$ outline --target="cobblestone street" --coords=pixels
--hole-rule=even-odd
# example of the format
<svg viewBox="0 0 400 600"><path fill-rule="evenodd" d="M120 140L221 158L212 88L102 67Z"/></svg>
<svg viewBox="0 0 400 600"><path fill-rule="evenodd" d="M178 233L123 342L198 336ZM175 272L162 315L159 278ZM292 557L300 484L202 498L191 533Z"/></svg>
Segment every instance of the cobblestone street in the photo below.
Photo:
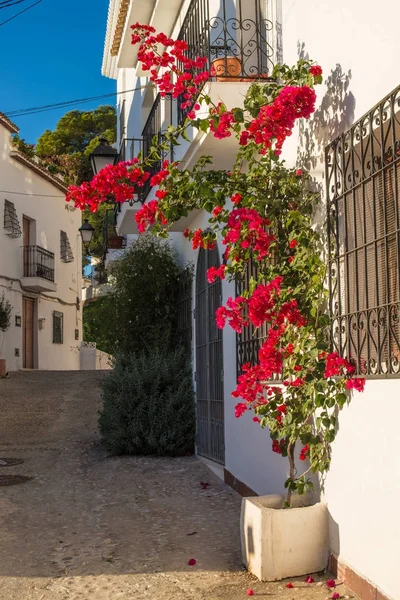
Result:
<svg viewBox="0 0 400 600"><path fill-rule="evenodd" d="M0 458L18 458L24 461L21 465L0 467L0 475L23 475L33 478L20 485L2 487L0 494L0 600L7 600L110 600L146 599L157 600L244 599L249 586L256 596L267 598L324 600L332 596L324 585L310 587L300 582L295 589L287 590L284 583L264 584L254 580L241 568L239 529L240 497L219 480L199 461L193 457L170 459L109 457L99 444L97 426L100 394L99 383L104 374L97 372L25 372L12 374L8 380L0 380ZM209 489L203 490L199 481L209 482ZM342 596L354 597L340 586ZM190 558L196 558L196 566L187 565Z"/></svg>

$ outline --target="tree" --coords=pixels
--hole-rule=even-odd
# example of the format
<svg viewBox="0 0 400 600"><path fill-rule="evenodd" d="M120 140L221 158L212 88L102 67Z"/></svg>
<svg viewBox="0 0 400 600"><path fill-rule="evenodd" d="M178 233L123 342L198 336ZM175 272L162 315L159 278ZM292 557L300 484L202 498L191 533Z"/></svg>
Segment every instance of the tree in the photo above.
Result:
<svg viewBox="0 0 400 600"><path fill-rule="evenodd" d="M155 35L152 27L136 25L133 29L132 44L140 43L142 62L161 94L183 95L186 101L180 106L189 110L185 122L176 128L169 128L161 143L155 139L147 157L124 169L109 166L81 190L71 189L68 197L80 207L87 206L94 210L108 197L129 200L130 195L148 179L148 170L171 145L188 138L187 129L192 127L221 139L236 136L238 140L237 153L230 170L213 169L212 157L202 156L190 170L167 160L149 182L159 186L154 199L146 203L135 215L139 232L150 232L168 238L168 228L194 209L208 213L207 229L185 230L184 235L192 244L193 249L212 249L220 238L225 248L223 265L208 268L207 279L211 283L218 278L245 282L240 296L230 297L216 312L217 326L222 329L228 323L239 335L246 327L250 333L261 326L266 327L266 335L255 362L243 365L233 396L239 400L235 408L236 417L252 411L253 421L269 431L273 451L287 458L289 463L289 476L285 483L287 491L286 505L290 507L293 491L301 494L312 488L311 472L323 474L329 468L332 444L337 432L337 414L348 403L350 390L363 391L365 382L361 365L350 356L344 357L330 351L330 316L328 310L328 294L325 283L324 244L320 232L315 226L315 213L321 202L320 196L312 192L308 175L301 169L289 168L280 157L282 146L300 118L309 118L315 110L316 93L313 86L322 83L322 68L308 60L300 59L294 68L276 64L269 81L254 82L247 91L242 105L229 110L223 102L214 103L204 90L203 83L211 77L208 71L199 72L206 64L207 58L188 59L185 40L172 40L162 33ZM248 265L257 265L257 275L246 279ZM298 473L296 459L311 463ZM170 64L170 71L159 76L158 66ZM160 55L158 45L174 48ZM276 377L282 378L282 386L275 385Z"/></svg>

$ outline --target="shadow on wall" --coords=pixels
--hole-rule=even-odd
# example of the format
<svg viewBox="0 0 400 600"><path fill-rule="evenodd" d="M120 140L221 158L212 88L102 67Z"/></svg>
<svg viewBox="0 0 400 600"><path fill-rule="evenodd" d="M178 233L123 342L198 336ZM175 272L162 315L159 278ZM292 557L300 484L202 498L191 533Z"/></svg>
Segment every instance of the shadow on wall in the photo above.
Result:
<svg viewBox="0 0 400 600"><path fill-rule="evenodd" d="M350 84L352 76L351 70L345 72L340 64L336 64L324 81L325 92L312 117L308 120L301 120L299 126L299 138L297 150L297 166L310 173L310 182L313 191L320 195L323 201L315 215L315 222L321 233L324 246L321 250L325 256L327 238L326 231L325 188L325 149L328 144L350 127L354 121L356 101L354 96L350 89ZM298 40L298 57L306 60L311 59L303 43Z"/></svg>
<svg viewBox="0 0 400 600"><path fill-rule="evenodd" d="M340 134L351 126L354 120L356 100L349 88L352 74L350 69L346 74L340 64L336 64L324 81L326 88L325 93L311 120L301 120L299 128L299 142L297 156L297 161L299 165L310 173L323 170L325 147ZM304 43L298 42L298 58L310 59ZM317 182L321 191L321 183Z"/></svg>

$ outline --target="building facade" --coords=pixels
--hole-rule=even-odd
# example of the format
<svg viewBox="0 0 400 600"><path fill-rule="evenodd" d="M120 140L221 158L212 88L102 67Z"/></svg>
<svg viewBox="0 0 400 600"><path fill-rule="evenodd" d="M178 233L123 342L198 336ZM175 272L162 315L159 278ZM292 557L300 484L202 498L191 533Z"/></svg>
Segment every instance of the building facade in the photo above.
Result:
<svg viewBox="0 0 400 600"><path fill-rule="evenodd" d="M1 357L5 359L8 372L23 369L63 370L80 369L80 346L82 338L82 316L81 305L82 283L81 246L79 230L81 223L81 213L65 202L66 187L62 181L42 168L32 159L15 150L11 142L12 133L18 133L18 128L0 112L0 210L1 214L0 231L0 292L12 305L11 326L5 333L0 332Z"/></svg>
<svg viewBox="0 0 400 600"><path fill-rule="evenodd" d="M189 44L191 56L206 55L210 65L216 58L236 55L241 61L240 81L208 81L208 94L216 100L222 99L228 108L240 104L254 73L267 74L278 60L292 65L301 57L310 57L324 68L324 85L319 88L316 114L308 123L301 123L296 134L286 143L284 159L308 171L321 192L332 223L326 240L336 239L339 254L328 270L340 273L337 285L331 286L332 344L339 352L358 358L368 382L363 395L356 395L340 415L338 435L334 444L331 468L320 489L329 509L331 568L339 563L339 573L362 599L398 598L397 571L400 564L395 542L400 536L396 500L400 492L397 457L400 383L399 274L400 264L399 213L400 81L396 61L400 43L396 32L400 8L396 0L388 0L379 12L372 0L338 0L334 3L293 0L148 0L110 0L102 73L117 80L119 125L118 134L122 158L130 158L145 150L152 136L161 135L169 124L178 125L185 116L174 100L160 98L151 86L137 61L137 47L130 45L130 25L137 22L150 24L170 37L185 39ZM215 308L237 292L234 285L224 281L208 285L205 279L206 268L223 260L221 246L212 253L193 251L182 235L183 229L207 228L206 214L194 213L174 225L171 234L183 262L192 262L197 269L192 294L194 376L196 383L198 435L197 452L229 483L249 493L265 494L281 492L287 475L285 462L271 451L269 435L252 422L250 414L235 420L232 396L238 368L258 351L260 333L249 339L238 338L229 327L219 332L212 322ZM190 167L201 155L212 154L215 168L230 169L237 149L235 138L216 140L211 134L193 132L168 156ZM118 215L118 229L121 234L137 234L134 216L137 205L125 204ZM146 190L145 199L153 199L152 190Z"/></svg>

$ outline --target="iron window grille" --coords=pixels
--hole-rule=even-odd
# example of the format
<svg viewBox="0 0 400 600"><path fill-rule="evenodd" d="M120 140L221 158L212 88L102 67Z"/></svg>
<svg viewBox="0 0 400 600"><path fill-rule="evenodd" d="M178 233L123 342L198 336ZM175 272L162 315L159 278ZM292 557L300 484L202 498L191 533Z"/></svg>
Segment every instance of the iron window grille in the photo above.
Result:
<svg viewBox="0 0 400 600"><path fill-rule="evenodd" d="M143 158L144 160L150 156L150 149L155 136L158 144L163 144L165 140L165 133L168 127L174 124L173 109L174 106L172 97L169 93L163 98L157 94L142 132L143 144ZM173 148L172 143L167 150L163 149L161 151L160 159L149 168L150 176L152 176L161 170L162 162L167 159L173 163ZM150 177L147 181L140 195L142 202L146 199L151 189Z"/></svg>
<svg viewBox="0 0 400 600"><path fill-rule="evenodd" d="M4 204L4 227L6 235L7 235L13 238L17 238L21 237L22 232L18 218L14 203L13 203L5 199Z"/></svg>
<svg viewBox="0 0 400 600"><path fill-rule="evenodd" d="M332 349L342 355L354 360L358 374L369 377L396 377L400 375L400 317L399 312L400 195L400 85L326 148L326 164L329 258L329 279Z"/></svg>
<svg viewBox="0 0 400 600"><path fill-rule="evenodd" d="M73 262L74 258L70 243L66 232L62 231L60 231L60 257L63 262L68 263Z"/></svg>
<svg viewBox="0 0 400 600"><path fill-rule="evenodd" d="M58 344L63 344L63 331L64 317L63 312L53 311L53 343Z"/></svg>
<svg viewBox="0 0 400 600"><path fill-rule="evenodd" d="M241 375L243 365L248 364L252 366L258 364L258 354L267 336L268 330L268 324L264 323L259 327L255 327L251 322L249 325L243 328L242 333L236 335L236 366L237 376ZM259 267L255 260L247 263L246 270L242 279L236 279L236 296L242 295L243 291L249 288L251 279L257 279L259 275ZM282 377L278 374L274 374L272 381L276 382L281 381Z"/></svg>

